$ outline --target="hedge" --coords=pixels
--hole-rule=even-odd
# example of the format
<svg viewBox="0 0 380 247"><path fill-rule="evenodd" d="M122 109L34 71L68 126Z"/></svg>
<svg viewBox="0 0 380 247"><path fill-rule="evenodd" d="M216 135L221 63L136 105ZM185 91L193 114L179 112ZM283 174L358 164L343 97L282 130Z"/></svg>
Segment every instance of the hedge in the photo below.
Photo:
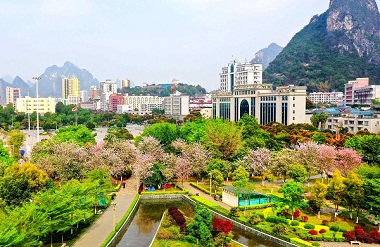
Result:
<svg viewBox="0 0 380 247"><path fill-rule="evenodd" d="M308 247L312 246L312 243L309 242L298 238L291 238L290 241L292 243L302 247Z"/></svg>
<svg viewBox="0 0 380 247"><path fill-rule="evenodd" d="M198 202L203 205L207 206L208 207L214 211L219 213L227 217L228 217L229 212L230 211L217 204L204 198L200 196L190 196L190 198Z"/></svg>
<svg viewBox="0 0 380 247"><path fill-rule="evenodd" d="M166 192L162 190L163 191L159 190L161 191L144 191L140 193L143 195L151 195L168 194L188 194L189 192L188 190L178 191L173 191L175 192L171 191L166 191Z"/></svg>
<svg viewBox="0 0 380 247"><path fill-rule="evenodd" d="M104 247L108 245L108 244L112 239L115 235L116 233L122 226L130 214L134 207L138 201L140 195L138 194L136 194L136 195L130 206L127 211L119 222L116 226L114 231L111 232L105 240L100 246L100 247Z"/></svg>
<svg viewBox="0 0 380 247"><path fill-rule="evenodd" d="M190 182L190 185L198 189L207 194L210 194L210 190L205 189L202 187L193 182ZM216 193L220 196L223 195L219 192Z"/></svg>

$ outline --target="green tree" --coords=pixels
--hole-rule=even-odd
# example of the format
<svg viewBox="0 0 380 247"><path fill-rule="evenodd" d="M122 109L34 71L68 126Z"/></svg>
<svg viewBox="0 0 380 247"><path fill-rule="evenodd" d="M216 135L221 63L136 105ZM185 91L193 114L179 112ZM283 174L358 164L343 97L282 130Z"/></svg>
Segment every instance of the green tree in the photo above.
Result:
<svg viewBox="0 0 380 247"><path fill-rule="evenodd" d="M297 164L292 164L290 167L289 176L296 182L304 183L306 180L308 174L306 169L304 166Z"/></svg>
<svg viewBox="0 0 380 247"><path fill-rule="evenodd" d="M155 164L154 164L150 170L151 172L151 176L146 179L146 182L151 185L155 186L159 186L159 185L163 184L163 183L165 179L164 174L163 176L162 172L165 168L166 167L162 164L157 163Z"/></svg>
<svg viewBox="0 0 380 247"><path fill-rule="evenodd" d="M365 203L366 208L372 212L373 214L378 215L380 214L380 178L366 178L364 182L364 190L366 198Z"/></svg>
<svg viewBox="0 0 380 247"><path fill-rule="evenodd" d="M174 124L163 122L164 123L160 123L154 124L144 129L143 133L139 136L141 137L136 138L136 144L137 144L141 141L142 137L146 137L150 136L160 141L161 145L162 144L165 151L170 151L172 150L171 143L175 140L179 138L179 132L177 126Z"/></svg>
<svg viewBox="0 0 380 247"><path fill-rule="evenodd" d="M305 193L305 190L300 183L293 181L289 181L282 185L281 190L280 188L279 192L283 193L283 198L280 199L281 202L289 207L291 210L292 216L293 214L294 209L296 209L304 206L307 204L304 202L304 198L303 193Z"/></svg>
<svg viewBox="0 0 380 247"><path fill-rule="evenodd" d="M278 175L283 176L284 182L286 181L286 177L289 171L291 164L293 164L297 162L296 151L291 149L286 148L276 152L275 152L271 162L273 164L272 169L273 172Z"/></svg>
<svg viewBox="0 0 380 247"><path fill-rule="evenodd" d="M242 132L240 128L234 123L226 120L218 119L208 119L205 124L205 130L206 134L202 139L202 143L214 154L222 159L227 160L232 160L241 148L243 143L242 142Z"/></svg>
<svg viewBox="0 0 380 247"><path fill-rule="evenodd" d="M12 130L8 135L8 144L11 150L12 156L13 157L17 160L21 157L19 152L23 143L25 140L26 139L25 134L22 133L16 130Z"/></svg>
<svg viewBox="0 0 380 247"><path fill-rule="evenodd" d="M195 214L193 223L189 224L187 227L188 234L194 237L199 240L199 244L202 246L210 246L210 242L212 238L211 230L212 228L212 215L210 211L205 207L198 204L197 203L195 210Z"/></svg>
<svg viewBox="0 0 380 247"><path fill-rule="evenodd" d="M345 186L343 181L344 179L341 175L340 171L336 170L333 174L332 178L328 187L327 199L331 200L334 203L335 207L335 211L337 212L339 207L342 203L346 195L346 186Z"/></svg>
<svg viewBox="0 0 380 247"><path fill-rule="evenodd" d="M92 133L92 131L88 129L84 126L80 125L76 126L71 126L62 128L57 131L55 136L52 138L60 142L72 142L78 144L79 146L83 146L87 143L91 143L95 144L96 143L95 139L96 133Z"/></svg>
<svg viewBox="0 0 380 247"><path fill-rule="evenodd" d="M313 125L313 126L318 127L321 122L321 128L323 128L328 118L328 114L325 112L318 112L320 113L315 113L310 119L310 120Z"/></svg>
<svg viewBox="0 0 380 247"><path fill-rule="evenodd" d="M0 177L4 175L3 174L6 168L10 167L15 161L9 154L5 149L2 142L0 142Z"/></svg>
<svg viewBox="0 0 380 247"><path fill-rule="evenodd" d="M237 192L238 195L239 193L239 192L247 188L249 180L249 172L245 170L242 166L239 166L233 173L232 181L233 181L232 183L234 187Z"/></svg>
<svg viewBox="0 0 380 247"><path fill-rule="evenodd" d="M222 186L224 180L223 177L222 173L219 170L215 169L211 171L212 183L215 187L215 190L218 186Z"/></svg>
<svg viewBox="0 0 380 247"><path fill-rule="evenodd" d="M354 149L355 150L359 152L363 155L363 160L368 162L369 163L375 163L380 166L380 136L376 135L364 135L362 136L354 136L348 139L345 143L345 147Z"/></svg>
<svg viewBox="0 0 380 247"><path fill-rule="evenodd" d="M206 120L198 118L191 122L186 122L180 129L180 137L188 142L194 143L195 142L200 142L205 134L206 134L205 125Z"/></svg>
<svg viewBox="0 0 380 247"><path fill-rule="evenodd" d="M327 190L327 185L326 185L322 183L317 180L316 182L311 188L310 200L312 205L318 210L318 216L319 218L321 207L325 204L326 200Z"/></svg>
<svg viewBox="0 0 380 247"><path fill-rule="evenodd" d="M126 129L124 128L114 127L110 127L112 128L108 128L107 133L104 139L104 141L106 141L109 143L118 142L116 141L132 140L134 139L133 135Z"/></svg>
<svg viewBox="0 0 380 247"><path fill-rule="evenodd" d="M363 207L364 203L365 196L364 191L364 182L360 179L356 173L350 171L347 177L344 181L345 187L346 185L346 191L344 199L344 205L349 207L350 215L351 219L352 217L352 211L356 209L357 220L356 218L356 223L358 223L358 215L361 208Z"/></svg>
<svg viewBox="0 0 380 247"><path fill-rule="evenodd" d="M226 178L228 174L228 169L226 161L219 159L214 159L210 161L206 169L207 172L209 173L214 170L217 170L221 172L223 176L223 178Z"/></svg>
<svg viewBox="0 0 380 247"><path fill-rule="evenodd" d="M4 173L4 176L0 178L0 197L9 205L18 205L27 200L32 198L32 195L38 192L47 188L48 184L48 177L46 173L28 162L21 166L16 163L11 167L6 169Z"/></svg>

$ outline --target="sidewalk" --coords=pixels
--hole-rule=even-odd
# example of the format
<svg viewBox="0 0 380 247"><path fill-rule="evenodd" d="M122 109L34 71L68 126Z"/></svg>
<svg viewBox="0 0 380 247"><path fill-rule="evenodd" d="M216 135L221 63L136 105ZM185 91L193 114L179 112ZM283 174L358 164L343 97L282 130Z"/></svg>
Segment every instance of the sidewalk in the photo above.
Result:
<svg viewBox="0 0 380 247"><path fill-rule="evenodd" d="M185 182L184 181L183 186L187 191L188 189L190 193L195 195L197 193L202 197L206 198L206 199L218 204L219 205L228 210L232 209L230 208L232 207L220 201L215 201L213 197L208 194L207 194L200 190L190 185L190 182Z"/></svg>
<svg viewBox="0 0 380 247"><path fill-rule="evenodd" d="M93 247L100 246L103 242L113 230L113 207L111 204L107 209L95 223L74 243L73 247ZM116 204L116 211L115 209L116 217L116 226L128 209L133 201L136 193L136 184L135 179L131 178L126 181L126 189L121 188L117 194L116 198L114 201Z"/></svg>

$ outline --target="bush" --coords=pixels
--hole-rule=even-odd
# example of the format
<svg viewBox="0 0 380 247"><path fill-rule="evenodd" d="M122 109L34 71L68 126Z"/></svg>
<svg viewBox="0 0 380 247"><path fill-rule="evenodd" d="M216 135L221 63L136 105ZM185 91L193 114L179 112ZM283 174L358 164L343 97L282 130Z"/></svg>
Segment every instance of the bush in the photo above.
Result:
<svg viewBox="0 0 380 247"><path fill-rule="evenodd" d="M184 241L185 241L189 243L197 244L197 238L193 236L189 235L187 235L184 237Z"/></svg>
<svg viewBox="0 0 380 247"><path fill-rule="evenodd" d="M335 225L332 225L330 228L331 231L339 231L339 226Z"/></svg>
<svg viewBox="0 0 380 247"><path fill-rule="evenodd" d="M334 238L333 234L329 233L325 233L324 235L323 233L323 240L326 242L334 242Z"/></svg>
<svg viewBox="0 0 380 247"><path fill-rule="evenodd" d="M311 243L298 238L291 238L290 241L292 243L302 247L308 247L313 245Z"/></svg>
<svg viewBox="0 0 380 247"><path fill-rule="evenodd" d="M327 226L328 226L329 222L328 220L323 220L322 223L322 225Z"/></svg>
<svg viewBox="0 0 380 247"><path fill-rule="evenodd" d="M287 233L287 225L283 223L278 223L280 224L276 224L273 228L273 231L274 233L282 235Z"/></svg>
<svg viewBox="0 0 380 247"><path fill-rule="evenodd" d="M295 210L294 214L293 212L293 216L296 220L299 216L300 218L301 212L300 210Z"/></svg>
<svg viewBox="0 0 380 247"><path fill-rule="evenodd" d="M186 232L186 225L187 227L186 223L182 224L180 227L180 231L182 232Z"/></svg>
<svg viewBox="0 0 380 247"><path fill-rule="evenodd" d="M291 222L291 225L294 226L299 226L300 224L300 222L295 220Z"/></svg>
<svg viewBox="0 0 380 247"><path fill-rule="evenodd" d="M165 228L160 228L158 232L157 233L157 238L163 240L167 240L173 238L173 234L169 229Z"/></svg>
<svg viewBox="0 0 380 247"><path fill-rule="evenodd" d="M302 218L302 222L307 222L308 221L308 217L306 216L302 216L301 220Z"/></svg>
<svg viewBox="0 0 380 247"><path fill-rule="evenodd" d="M261 213L259 213L255 212L251 217L250 215L249 222L250 223L253 225L255 225L263 221L264 219L264 215Z"/></svg>
<svg viewBox="0 0 380 247"><path fill-rule="evenodd" d="M313 235L317 235L319 233L315 230L313 229L309 231L309 234Z"/></svg>
<svg viewBox="0 0 380 247"><path fill-rule="evenodd" d="M320 229L319 233L324 234L322 233L326 233L326 229L322 229L324 228Z"/></svg>
<svg viewBox="0 0 380 247"><path fill-rule="evenodd" d="M304 226L305 229L315 229L315 225L311 223L306 223Z"/></svg>
<svg viewBox="0 0 380 247"><path fill-rule="evenodd" d="M268 216L266 219L267 222L276 223L283 223L287 225L288 225L288 221L285 217L273 216Z"/></svg>
<svg viewBox="0 0 380 247"><path fill-rule="evenodd" d="M337 232L335 235L335 241L338 242L344 242L345 241L345 237L344 237L342 232Z"/></svg>
<svg viewBox="0 0 380 247"><path fill-rule="evenodd" d="M317 242L313 242L312 245L313 246L319 246L321 245Z"/></svg>

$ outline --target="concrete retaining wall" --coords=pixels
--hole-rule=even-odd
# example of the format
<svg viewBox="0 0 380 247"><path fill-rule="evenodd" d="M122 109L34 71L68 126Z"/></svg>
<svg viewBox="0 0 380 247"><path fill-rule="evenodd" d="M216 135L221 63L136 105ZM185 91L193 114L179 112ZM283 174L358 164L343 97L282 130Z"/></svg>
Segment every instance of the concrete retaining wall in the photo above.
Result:
<svg viewBox="0 0 380 247"><path fill-rule="evenodd" d="M157 195L153 194L142 194L141 196L140 194L140 199L168 199L183 198L183 194L155 194Z"/></svg>

